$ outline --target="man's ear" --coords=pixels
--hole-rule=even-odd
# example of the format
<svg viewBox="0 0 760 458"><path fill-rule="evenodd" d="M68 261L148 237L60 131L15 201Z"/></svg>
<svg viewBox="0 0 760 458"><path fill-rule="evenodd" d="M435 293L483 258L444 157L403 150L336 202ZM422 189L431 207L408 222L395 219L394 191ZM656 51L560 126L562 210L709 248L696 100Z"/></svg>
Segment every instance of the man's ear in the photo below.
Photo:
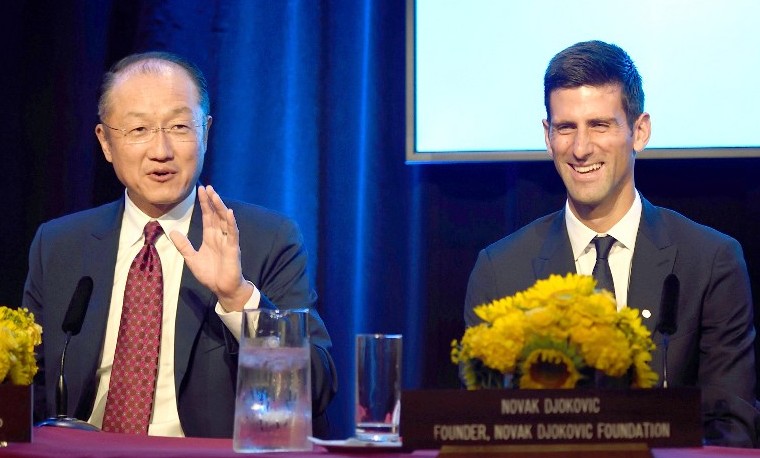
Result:
<svg viewBox="0 0 760 458"><path fill-rule="evenodd" d="M206 123L204 128L203 139L203 143L204 151L207 147L207 143L209 135L210 128L213 120L212 116L208 115L206 117Z"/></svg>
<svg viewBox="0 0 760 458"><path fill-rule="evenodd" d="M104 127L102 124L97 124L95 129L95 133L97 137L101 147L103 153L105 158L109 163L113 162L111 153L110 148Z"/></svg>
<svg viewBox="0 0 760 458"><path fill-rule="evenodd" d="M553 160L553 156L554 158L553 152L550 141L550 129L551 127L549 121L545 119L541 121L544 129L544 135L546 147L548 153Z"/></svg>
<svg viewBox="0 0 760 458"><path fill-rule="evenodd" d="M649 113L644 112L639 117L634 124L632 133L633 137L633 147L637 154L644 150L651 136L651 121Z"/></svg>

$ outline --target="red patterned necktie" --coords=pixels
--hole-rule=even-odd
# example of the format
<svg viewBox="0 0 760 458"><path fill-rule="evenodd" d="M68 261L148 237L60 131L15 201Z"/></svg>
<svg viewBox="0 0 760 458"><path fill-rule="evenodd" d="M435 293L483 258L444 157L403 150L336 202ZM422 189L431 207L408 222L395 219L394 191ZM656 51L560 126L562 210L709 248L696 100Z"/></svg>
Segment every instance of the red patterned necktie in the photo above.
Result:
<svg viewBox="0 0 760 458"><path fill-rule="evenodd" d="M163 231L158 222L152 220L144 228L145 241L144 245L131 264L126 282L122 312L102 427L103 431L136 434L147 434L153 403L158 365L162 318L163 282L161 262L154 244Z"/></svg>

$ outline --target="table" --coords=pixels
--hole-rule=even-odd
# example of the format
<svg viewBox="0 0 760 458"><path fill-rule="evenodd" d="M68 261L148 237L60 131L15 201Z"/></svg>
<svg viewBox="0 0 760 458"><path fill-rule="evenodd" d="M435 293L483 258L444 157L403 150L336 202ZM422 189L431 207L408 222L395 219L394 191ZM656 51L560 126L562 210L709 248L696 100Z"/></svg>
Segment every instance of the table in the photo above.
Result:
<svg viewBox="0 0 760 458"><path fill-rule="evenodd" d="M92 458L191 458L195 457L212 458L240 458L246 456L261 458L309 458L313 457L326 458L334 457L377 458L434 458L439 453L435 450L423 450L411 452L332 453L318 446L311 452L270 453L258 454L237 454L232 449L232 441L228 439L178 438L138 436L101 432L89 432L64 428L43 427L34 429L32 443L10 443L7 448L0 449L0 457L73 458L85 457ZM760 457L760 450L714 447L667 449L652 449L653 458L685 458Z"/></svg>

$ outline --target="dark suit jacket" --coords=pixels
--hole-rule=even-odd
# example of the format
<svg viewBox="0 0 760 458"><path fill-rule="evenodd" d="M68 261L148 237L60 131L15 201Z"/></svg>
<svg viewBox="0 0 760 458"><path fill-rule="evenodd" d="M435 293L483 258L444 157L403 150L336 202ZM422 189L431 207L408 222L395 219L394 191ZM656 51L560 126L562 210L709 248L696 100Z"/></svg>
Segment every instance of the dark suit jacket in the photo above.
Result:
<svg viewBox="0 0 760 458"><path fill-rule="evenodd" d="M651 317L643 321L653 335L657 347L651 367L659 371L662 381L662 336L654 331L661 314L660 305L663 281L672 272L681 280L677 314L678 331L671 338L668 350L668 381L670 386L699 386L702 390L706 441L717 444L750 446L756 442L754 398L755 378L753 344L754 338L753 311L749 279L741 248L737 241L708 227L700 225L673 211L657 207L642 198L643 210L632 262L627 306L651 310ZM465 306L465 320L468 326L480 321L473 311L474 307L528 288L537 280L576 271L563 210L539 219L481 251L469 280Z"/></svg>
<svg viewBox="0 0 760 458"><path fill-rule="evenodd" d="M120 200L107 205L55 219L40 226L32 243L29 258L29 270L24 291L23 306L29 308L43 327L43 347L38 351L40 371L35 379L35 421L55 414L55 389L58 376L61 350L65 339L61 326L71 297L80 277L92 276L94 288L80 334L72 338L67 353L66 368L69 414L86 421L92 412L97 386L96 370L100 360L111 296L124 201ZM186 436L215 437L232 437L237 368L237 342L215 312L216 297L185 268L182 274L175 329L175 381L179 415ZM310 287L306 269L307 259L300 232L294 222L272 211L249 204L230 202L240 229L240 242L243 275L260 289L262 296L260 307L287 309L311 307L309 327L312 347L311 363L314 435L325 436L329 430L324 410L336 391L337 381L334 365L329 353L331 342L324 325L315 308L316 295ZM196 201L188 236L196 250L202 241L202 223L200 205Z"/></svg>

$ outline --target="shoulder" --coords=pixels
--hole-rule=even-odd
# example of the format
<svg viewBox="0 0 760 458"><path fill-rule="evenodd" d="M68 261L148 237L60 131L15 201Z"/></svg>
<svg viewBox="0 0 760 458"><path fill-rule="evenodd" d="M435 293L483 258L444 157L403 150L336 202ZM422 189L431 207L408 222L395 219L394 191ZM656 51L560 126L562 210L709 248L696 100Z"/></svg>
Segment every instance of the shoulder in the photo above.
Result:
<svg viewBox="0 0 760 458"><path fill-rule="evenodd" d="M258 205L236 200L224 201L227 206L233 210L240 233L240 241L242 249L253 247L260 249L265 246L272 247L283 246L300 246L303 242L303 236L297 223L291 218L280 212Z"/></svg>
<svg viewBox="0 0 760 458"><path fill-rule="evenodd" d="M693 266L716 262L742 265L745 263L743 249L739 242L734 238L711 227L698 223L671 209L651 206L646 211L639 232L639 236L649 240L657 247L661 249L670 246L678 247L679 259L685 264Z"/></svg>
<svg viewBox="0 0 760 458"><path fill-rule="evenodd" d="M505 256L534 256L539 253L548 238L555 237L557 233L557 229L563 221L564 210L561 210L537 219L505 237L491 244L482 251L491 258Z"/></svg>
<svg viewBox="0 0 760 458"><path fill-rule="evenodd" d="M56 237L75 236L78 234L89 234L95 231L102 230L103 227L111 225L113 221L118 220L118 216L123 212L123 200L118 200L107 204L54 218L41 224L38 229L37 236L44 234L48 237Z"/></svg>
<svg viewBox="0 0 760 458"><path fill-rule="evenodd" d="M732 237L713 228L696 222L685 216L673 210L667 208L652 206L651 204L646 216L648 223L663 229L673 241L681 244L686 243L695 245L703 248L711 246L730 245L738 245L738 241Z"/></svg>
<svg viewBox="0 0 760 458"><path fill-rule="evenodd" d="M275 231L280 230L284 227L298 227L293 219L280 212L258 205L236 200L225 201L227 206L233 210L236 219L242 230L243 226L248 227L255 227L264 230L268 230Z"/></svg>

